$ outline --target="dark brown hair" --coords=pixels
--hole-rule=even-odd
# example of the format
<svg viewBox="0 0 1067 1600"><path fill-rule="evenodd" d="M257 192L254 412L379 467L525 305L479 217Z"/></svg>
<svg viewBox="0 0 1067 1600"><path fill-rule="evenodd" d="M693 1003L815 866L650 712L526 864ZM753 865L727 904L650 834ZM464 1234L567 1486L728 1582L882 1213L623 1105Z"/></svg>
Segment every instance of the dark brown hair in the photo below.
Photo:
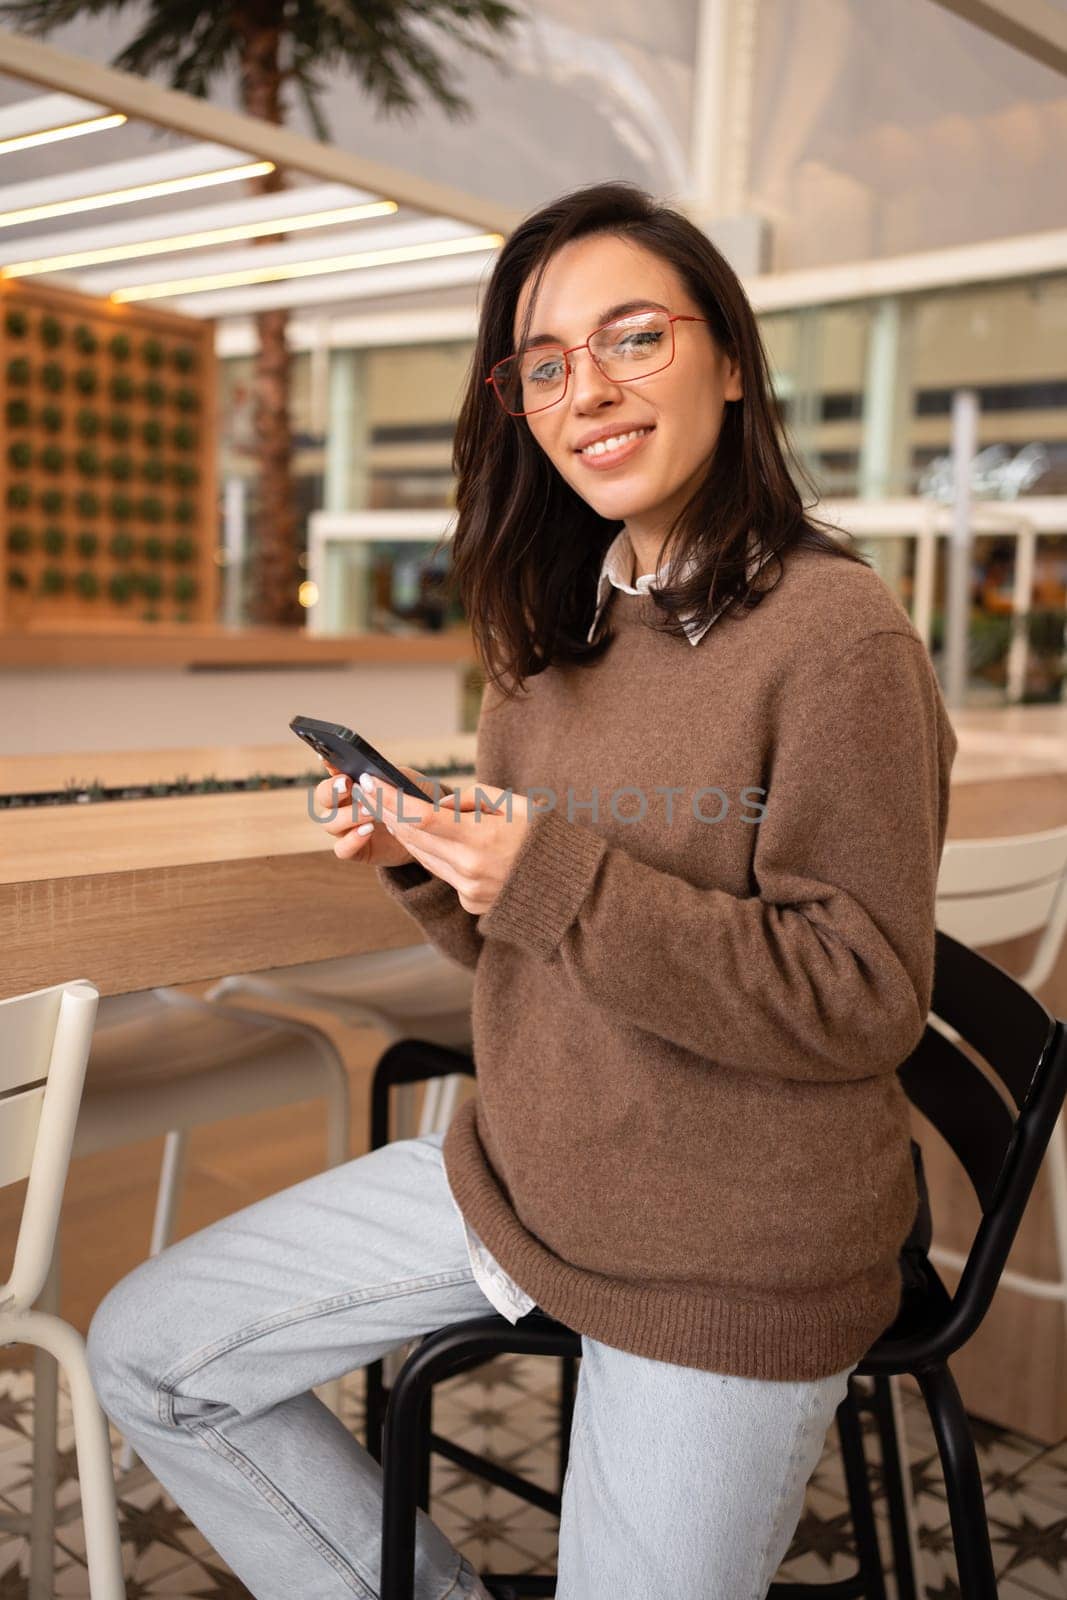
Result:
<svg viewBox="0 0 1067 1600"><path fill-rule="evenodd" d="M536 293L549 260L567 241L608 232L636 241L671 264L708 320L718 348L740 361L743 400L727 402L718 439L701 481L663 539L682 560L691 554L697 561L689 581L649 591L666 614L662 630L684 637L679 611L704 619L718 606L750 608L759 603L777 560L777 583L785 551L802 544L866 564L863 557L807 514L786 462L817 499L817 491L788 442L770 384L767 358L751 306L732 267L695 223L631 183L611 181L573 189L523 220L501 249L488 285L453 445L452 463L457 482L457 516L452 545L449 586L462 603L486 674L509 699L531 678L555 663L593 663L607 650L614 635L606 629L588 644L603 553L624 523L604 519L565 481L533 437L525 418L507 415L485 379L494 363L512 353L514 316L522 286L536 272L518 345L527 337ZM752 583L748 577L748 531L760 541L759 556L775 556Z"/></svg>

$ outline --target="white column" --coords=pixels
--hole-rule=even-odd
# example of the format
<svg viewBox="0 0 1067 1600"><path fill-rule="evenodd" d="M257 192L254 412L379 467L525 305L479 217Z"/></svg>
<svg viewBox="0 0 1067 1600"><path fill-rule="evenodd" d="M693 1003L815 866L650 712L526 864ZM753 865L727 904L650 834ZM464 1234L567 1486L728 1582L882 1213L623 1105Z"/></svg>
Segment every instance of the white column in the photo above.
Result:
<svg viewBox="0 0 1067 1600"><path fill-rule="evenodd" d="M367 462L369 427L366 404L366 362L363 350L335 349L330 352L324 496L325 510L346 511L367 508ZM323 564L326 582L337 591L320 595L319 604L326 631L357 631L365 627L369 579L369 547L363 543L349 543L339 556L329 556Z"/></svg>
<svg viewBox="0 0 1067 1600"><path fill-rule="evenodd" d="M706 220L723 212L726 126L729 0L699 0L696 45L692 86L691 143L690 163L691 177L689 201L695 219Z"/></svg>
<svg viewBox="0 0 1067 1600"><path fill-rule="evenodd" d="M964 707L966 700L969 639L971 572L973 548L972 510L972 471L978 432L978 399L975 390L961 389L953 394L951 446L954 494L949 552L945 637L945 701L950 708Z"/></svg>
<svg viewBox="0 0 1067 1600"><path fill-rule="evenodd" d="M758 0L699 0L692 94L690 146L690 188L683 205L692 219L714 238L737 272L746 276L767 269L763 254L764 224L760 217L746 212L751 143Z"/></svg>
<svg viewBox="0 0 1067 1600"><path fill-rule="evenodd" d="M885 297L872 304L863 399L863 427L859 469L858 497L870 500L885 499L906 493L905 472L911 389L910 358L911 307L899 297ZM878 570L894 592L903 598L903 580L907 542L903 537L879 539L876 544Z"/></svg>
<svg viewBox="0 0 1067 1600"><path fill-rule="evenodd" d="M329 410L330 322L326 317L317 317L311 323L311 337L309 345L309 429L312 434L324 436L328 433Z"/></svg>
<svg viewBox="0 0 1067 1600"><path fill-rule="evenodd" d="M325 509L346 511L365 508L368 435L366 403L365 352L355 349L332 349L329 358L328 409L326 428L326 455L324 497Z"/></svg>
<svg viewBox="0 0 1067 1600"><path fill-rule="evenodd" d="M866 499L885 499L892 493L893 458L896 406L895 390L899 380L900 352L900 299L886 296L872 305L863 400L863 428L859 472L859 496Z"/></svg>
<svg viewBox="0 0 1067 1600"><path fill-rule="evenodd" d="M1022 516L1017 530L1013 590L1013 631L1007 659L1006 680L1008 703L1022 703L1025 694L1029 651L1029 630L1028 617L1033 607L1033 590L1036 561L1037 534L1032 523Z"/></svg>
<svg viewBox="0 0 1067 1600"><path fill-rule="evenodd" d="M822 369L823 307L806 305L796 307L792 313L796 325L794 383L789 420L791 434L798 450L811 467L816 449L820 419L818 398L822 387Z"/></svg>

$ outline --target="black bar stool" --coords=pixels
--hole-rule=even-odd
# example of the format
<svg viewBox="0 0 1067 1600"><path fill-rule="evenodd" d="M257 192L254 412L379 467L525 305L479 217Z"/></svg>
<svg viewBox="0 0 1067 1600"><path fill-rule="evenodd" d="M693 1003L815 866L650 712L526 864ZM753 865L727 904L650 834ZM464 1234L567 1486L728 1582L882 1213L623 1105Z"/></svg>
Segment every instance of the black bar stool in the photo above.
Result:
<svg viewBox="0 0 1067 1600"><path fill-rule="evenodd" d="M906 1288L899 1315L859 1364L857 1372L874 1380L869 1395L852 1378L837 1417L858 1559L857 1573L830 1583L770 1586L772 1600L884 1600L885 1592L859 1414L871 1410L881 1442L898 1599L916 1600L907 1530L901 1459L889 1393L889 1376L910 1373L916 1378L931 1417L946 1485L961 1592L966 1600L998 1600L978 1458L962 1401L946 1362L977 1330L992 1300L1067 1091L1067 1028L998 965L938 930L931 1016L920 1043L899 1070L905 1093L961 1160L983 1213L955 1294L950 1295L923 1251L902 1263ZM367 1367L367 1446L383 1466L381 1600L412 1600L417 1507L429 1512L429 1462L433 1452L559 1516L562 1499L435 1434L432 1428L433 1385L505 1352L554 1356L562 1362L559 1484L562 1491L574 1394L574 1364L582 1349L579 1336L536 1308L514 1325L494 1312L426 1335L407 1358L390 1391L383 1384L381 1361ZM392 1044L377 1065L372 1098L372 1146L387 1139L389 1087L458 1071L475 1072L471 1057L414 1038ZM482 1580L499 1599L555 1594L555 1578L486 1573Z"/></svg>

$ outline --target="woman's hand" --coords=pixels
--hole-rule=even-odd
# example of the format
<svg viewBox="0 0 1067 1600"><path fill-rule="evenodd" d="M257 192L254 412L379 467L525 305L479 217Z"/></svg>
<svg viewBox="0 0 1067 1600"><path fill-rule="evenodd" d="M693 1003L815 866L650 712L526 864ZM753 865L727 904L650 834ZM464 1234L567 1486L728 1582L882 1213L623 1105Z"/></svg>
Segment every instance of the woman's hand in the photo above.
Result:
<svg viewBox="0 0 1067 1600"><path fill-rule="evenodd" d="M373 866L400 866L415 859L398 839L392 836L383 823L365 804L358 785L353 793L352 780L329 763L325 762L330 778L321 781L314 790L315 813L328 833L335 836L334 853L341 860L358 860ZM430 782L418 770L401 766L399 770L432 795ZM362 826L369 828L365 834L357 830Z"/></svg>
<svg viewBox="0 0 1067 1600"><path fill-rule="evenodd" d="M535 810L524 796L481 784L453 791L447 789L435 805L431 797L423 802L366 773L361 780L365 796L395 842L405 849L408 856L454 887L461 905L474 915L488 911L494 903L523 842ZM416 773L415 779L423 788L426 782Z"/></svg>

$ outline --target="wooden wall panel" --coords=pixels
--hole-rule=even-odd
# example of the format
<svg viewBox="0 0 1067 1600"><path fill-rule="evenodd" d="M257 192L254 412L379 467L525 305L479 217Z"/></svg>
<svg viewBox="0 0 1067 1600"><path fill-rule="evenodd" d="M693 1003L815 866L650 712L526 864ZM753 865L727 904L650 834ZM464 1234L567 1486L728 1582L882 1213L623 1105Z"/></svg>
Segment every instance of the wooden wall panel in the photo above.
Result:
<svg viewBox="0 0 1067 1600"><path fill-rule="evenodd" d="M69 627L89 631L215 620L218 604L214 323L135 305L120 305L28 279L0 279L0 494L5 531L0 552L0 632Z"/></svg>

